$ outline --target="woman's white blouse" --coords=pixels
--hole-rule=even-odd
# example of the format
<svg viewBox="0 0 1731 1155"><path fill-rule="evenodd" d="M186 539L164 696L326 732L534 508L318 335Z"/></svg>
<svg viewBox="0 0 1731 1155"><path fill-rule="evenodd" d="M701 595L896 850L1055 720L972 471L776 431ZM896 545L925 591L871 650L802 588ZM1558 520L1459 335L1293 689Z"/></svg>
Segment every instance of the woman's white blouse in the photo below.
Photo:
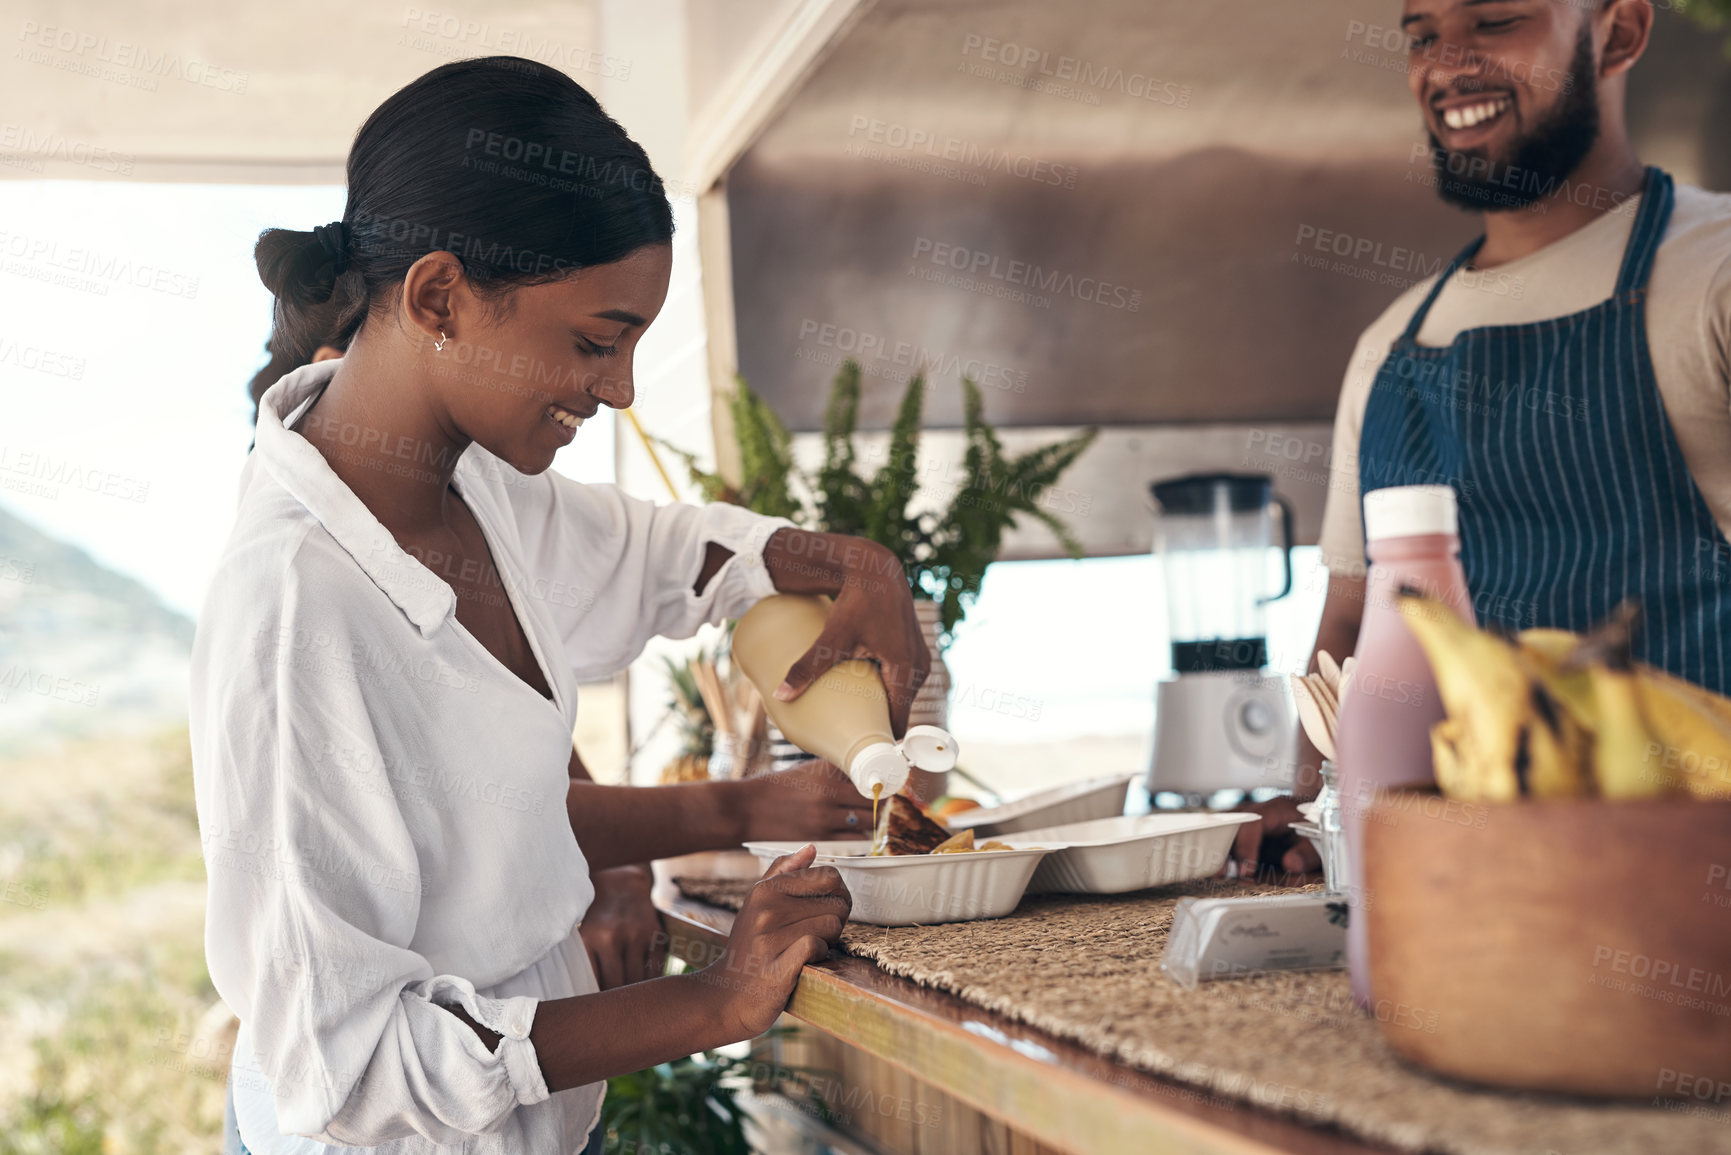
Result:
<svg viewBox="0 0 1731 1155"><path fill-rule="evenodd" d="M190 717L196 800L208 878L207 959L214 986L242 1021L232 1077L241 1137L255 1155L353 1150L565 1153L579 1148L598 1116L603 1083L548 1095L528 1033L540 1001L598 989L576 929L594 893L565 809L577 683L622 670L655 634L679 637L740 612L773 589L760 554L769 534L788 523L729 506L653 505L608 486L583 486L551 471L524 476L473 443L458 460L453 483L484 531L494 562L553 695L550 701L500 664L456 618L453 587L401 547L293 425L341 363L327 360L289 373L264 394L235 524L199 617L192 661ZM340 430L340 443L382 451L390 469L427 470L427 454L390 430ZM692 592L708 541L734 552L701 596ZM494 1053L443 1004L456 1004L504 1038Z"/></svg>

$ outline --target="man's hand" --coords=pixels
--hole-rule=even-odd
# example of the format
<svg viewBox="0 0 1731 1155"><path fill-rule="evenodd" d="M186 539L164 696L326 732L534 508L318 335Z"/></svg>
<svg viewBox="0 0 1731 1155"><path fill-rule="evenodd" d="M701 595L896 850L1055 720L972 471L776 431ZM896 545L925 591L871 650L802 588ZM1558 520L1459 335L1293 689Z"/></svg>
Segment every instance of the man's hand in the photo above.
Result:
<svg viewBox="0 0 1731 1155"><path fill-rule="evenodd" d="M747 811L748 837L753 840L826 840L868 837L870 833L871 802L860 794L847 776L827 762L812 759L788 770L760 775L746 781L753 792Z"/></svg>
<svg viewBox="0 0 1731 1155"><path fill-rule="evenodd" d="M832 666L855 658L875 663L886 691L893 736L904 735L912 702L931 667L930 647L920 625L904 569L891 550L865 539L833 534L818 534L783 528L772 535L764 550L764 561L778 592L831 595L835 599L824 630L809 650L795 662L775 697L791 702Z"/></svg>
<svg viewBox="0 0 1731 1155"><path fill-rule="evenodd" d="M1302 881L1289 876L1312 873L1320 869L1320 857L1311 842L1289 830L1292 822L1303 819L1296 804L1315 795L1321 785L1320 768L1322 758L1301 726L1298 731L1297 796L1281 796L1262 803L1247 803L1234 809L1259 815L1261 820L1240 825L1226 870L1235 870L1238 877L1256 876L1274 882ZM1339 660L1355 652L1365 598L1364 577L1330 572L1323 613L1307 670L1318 672L1317 651L1326 651Z"/></svg>
<svg viewBox="0 0 1731 1155"><path fill-rule="evenodd" d="M1236 867L1238 877L1254 876L1266 881L1294 884L1300 880L1288 876L1312 873L1320 869L1320 858L1310 841L1290 831L1291 823L1304 820L1292 796L1280 796L1265 802L1243 804L1233 809L1260 815L1260 820L1239 825L1228 865L1221 874Z"/></svg>
<svg viewBox="0 0 1731 1155"><path fill-rule="evenodd" d="M602 991L661 976L665 968L666 942L659 916L650 899L653 881L647 866L624 866L594 872L595 898L580 926L580 933Z"/></svg>
<svg viewBox="0 0 1731 1155"><path fill-rule="evenodd" d="M725 950L717 961L697 974L698 979L719 992L722 1022L730 1039L753 1038L770 1028L786 1005L804 965L823 960L842 931L851 912L851 896L834 866L810 867L816 851L808 846L777 859L754 887L735 919Z"/></svg>

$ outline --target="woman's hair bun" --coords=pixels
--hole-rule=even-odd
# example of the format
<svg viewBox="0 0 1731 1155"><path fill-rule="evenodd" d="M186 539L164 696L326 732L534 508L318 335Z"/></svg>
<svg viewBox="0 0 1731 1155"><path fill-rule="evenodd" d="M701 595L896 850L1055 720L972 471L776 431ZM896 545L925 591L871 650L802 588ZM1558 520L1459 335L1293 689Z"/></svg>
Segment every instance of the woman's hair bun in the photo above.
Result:
<svg viewBox="0 0 1731 1155"><path fill-rule="evenodd" d="M330 300L341 272L339 260L317 232L272 228L261 233L254 251L255 262L262 282L278 298L301 305L320 304Z"/></svg>

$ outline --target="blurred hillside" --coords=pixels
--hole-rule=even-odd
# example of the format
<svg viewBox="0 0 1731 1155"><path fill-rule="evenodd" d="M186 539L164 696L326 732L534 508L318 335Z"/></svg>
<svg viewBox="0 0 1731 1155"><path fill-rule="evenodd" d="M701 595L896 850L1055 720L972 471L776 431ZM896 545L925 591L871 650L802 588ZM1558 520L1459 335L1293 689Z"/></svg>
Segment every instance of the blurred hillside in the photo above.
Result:
<svg viewBox="0 0 1731 1155"><path fill-rule="evenodd" d="M82 550L58 540L0 508L0 755L14 755L97 734L151 731L186 718L188 664L194 627L192 620L171 609L135 580L102 566Z"/></svg>

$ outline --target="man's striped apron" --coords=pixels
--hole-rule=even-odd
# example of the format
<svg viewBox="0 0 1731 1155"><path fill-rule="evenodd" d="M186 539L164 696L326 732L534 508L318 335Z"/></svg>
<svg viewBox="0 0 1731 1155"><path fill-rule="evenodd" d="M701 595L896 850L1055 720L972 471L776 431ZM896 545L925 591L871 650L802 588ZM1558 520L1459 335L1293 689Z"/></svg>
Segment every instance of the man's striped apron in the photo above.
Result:
<svg viewBox="0 0 1731 1155"><path fill-rule="evenodd" d="M1636 639L1637 657L1721 693L1731 692L1731 548L1688 471L1663 406L1649 353L1645 314L1648 278L1674 202L1671 179L1651 167L1612 297L1584 311L1534 324L1479 327L1462 332L1448 347L1420 347L1416 338L1442 287L1481 247L1483 237L1469 244L1446 269L1393 346L1373 383L1363 420L1359 466L1360 493L1387 486L1449 483L1459 498L1463 566L1479 621L1515 629L1546 625L1585 632L1628 595L1640 599L1644 614Z"/></svg>

